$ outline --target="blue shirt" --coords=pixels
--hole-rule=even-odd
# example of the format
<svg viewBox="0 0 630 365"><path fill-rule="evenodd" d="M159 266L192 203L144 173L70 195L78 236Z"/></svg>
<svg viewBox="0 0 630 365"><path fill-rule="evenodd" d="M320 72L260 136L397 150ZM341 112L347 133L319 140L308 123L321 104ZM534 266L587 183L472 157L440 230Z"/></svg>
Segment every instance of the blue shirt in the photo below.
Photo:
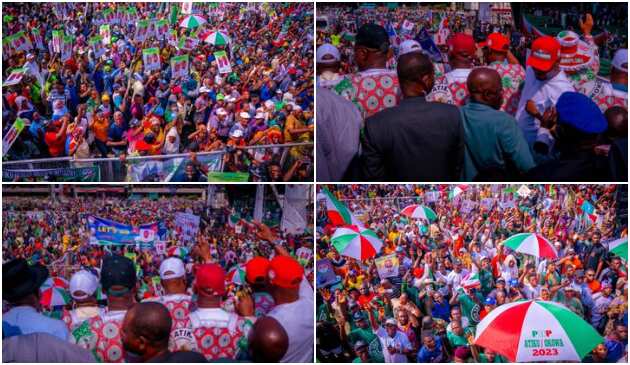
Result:
<svg viewBox="0 0 630 365"><path fill-rule="evenodd" d="M49 318L38 312L33 307L27 306L19 306L14 308L13 308L3 315L2 321L7 323L9 325L18 327L22 334L27 334L41 332L50 334L67 342L69 334L68 330L64 322L60 320Z"/></svg>
<svg viewBox="0 0 630 365"><path fill-rule="evenodd" d="M443 362L446 360L443 356L441 340L436 336L434 336L435 346L434 350L429 350L426 346L422 346L422 347L418 353L417 358L417 363L430 363Z"/></svg>

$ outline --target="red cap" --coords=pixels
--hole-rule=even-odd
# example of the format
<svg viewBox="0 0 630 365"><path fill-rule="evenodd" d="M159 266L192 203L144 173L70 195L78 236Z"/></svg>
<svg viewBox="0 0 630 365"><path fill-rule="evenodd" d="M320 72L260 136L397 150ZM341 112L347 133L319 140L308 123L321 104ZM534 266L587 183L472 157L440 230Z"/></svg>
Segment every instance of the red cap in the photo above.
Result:
<svg viewBox="0 0 630 365"><path fill-rule="evenodd" d="M479 45L483 47L487 47L494 51L501 52L506 52L509 50L510 42L508 38L500 33L496 32L488 35L487 40Z"/></svg>
<svg viewBox="0 0 630 365"><path fill-rule="evenodd" d="M271 284L280 287L290 289L298 289L303 276L303 269L296 259L286 256L277 256L272 259L270 263L268 275Z"/></svg>
<svg viewBox="0 0 630 365"><path fill-rule="evenodd" d="M197 266L195 274L195 287L198 289L207 289L217 295L224 295L226 291L225 284L225 272L222 267L216 264L203 264L198 266Z"/></svg>
<svg viewBox="0 0 630 365"><path fill-rule="evenodd" d="M476 47L475 42L472 36L467 34L461 33L457 33L450 38L448 40L449 51L452 53L461 53L466 54L470 56L474 55L476 51Z"/></svg>
<svg viewBox="0 0 630 365"><path fill-rule="evenodd" d="M249 283L255 283L258 279L262 278L263 279L267 277L270 265L270 261L266 258L258 256L250 260L246 264L246 278Z"/></svg>
<svg viewBox="0 0 630 365"><path fill-rule="evenodd" d="M416 278L421 278L423 276L424 272L423 268L417 267L413 269L413 276Z"/></svg>
<svg viewBox="0 0 630 365"><path fill-rule="evenodd" d="M550 71L555 63L557 62L560 56L560 44L556 38L549 36L543 36L533 41L531 48L531 53L527 61L527 65L537 70L545 72Z"/></svg>

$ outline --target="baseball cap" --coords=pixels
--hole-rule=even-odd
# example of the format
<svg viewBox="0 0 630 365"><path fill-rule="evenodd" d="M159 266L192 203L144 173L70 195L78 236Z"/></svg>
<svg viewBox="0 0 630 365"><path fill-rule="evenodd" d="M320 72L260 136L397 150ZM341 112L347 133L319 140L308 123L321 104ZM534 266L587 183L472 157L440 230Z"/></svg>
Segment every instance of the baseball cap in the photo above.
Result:
<svg viewBox="0 0 630 365"><path fill-rule="evenodd" d="M73 274L70 280L69 287L70 293L72 298L80 300L85 299L89 297L95 293L98 286L98 281L97 277L90 272L86 270L80 270ZM74 294L79 291L83 292L85 294Z"/></svg>
<svg viewBox="0 0 630 365"><path fill-rule="evenodd" d="M373 49L377 49L383 53L388 51L390 46L388 34L382 26L371 23L369 24L365 24L359 28L355 37L355 45Z"/></svg>
<svg viewBox="0 0 630 365"><path fill-rule="evenodd" d="M290 289L297 289L299 286L304 274L303 268L298 261L291 257L285 256L276 256L271 260L269 268L268 275L271 284L280 287Z"/></svg>
<svg viewBox="0 0 630 365"><path fill-rule="evenodd" d="M530 56L527 60L527 65L537 70L545 72L549 71L558 60L560 56L560 44L556 38L549 36L544 36L536 39L532 43Z"/></svg>
<svg viewBox="0 0 630 365"><path fill-rule="evenodd" d="M113 255L109 256L106 256L103 261L101 271L101 283L108 295L110 294L109 289L115 285L119 285L129 289L135 288L136 282L136 272L134 264L132 260L126 257L118 255Z"/></svg>
<svg viewBox="0 0 630 365"><path fill-rule="evenodd" d="M502 52L506 52L509 50L510 42L508 38L500 33L496 32L488 35L487 40L479 45L483 47L487 47L493 51Z"/></svg>
<svg viewBox="0 0 630 365"><path fill-rule="evenodd" d="M392 325L397 326L397 323L395 319L393 318L388 318L385 323L387 325Z"/></svg>
<svg viewBox="0 0 630 365"><path fill-rule="evenodd" d="M626 49L619 49L615 54L611 63L612 67L613 67L619 70L627 72L628 71L627 67L628 61L628 50Z"/></svg>
<svg viewBox="0 0 630 365"><path fill-rule="evenodd" d="M162 262L159 269L160 279L165 280L186 276L184 264L182 260L176 257L169 257Z"/></svg>
<svg viewBox="0 0 630 365"><path fill-rule="evenodd" d="M474 55L476 51L476 47L474 39L471 35L466 34L462 33L457 33L448 39L447 43L449 47L449 52L463 54L470 56Z"/></svg>
<svg viewBox="0 0 630 365"><path fill-rule="evenodd" d="M225 284L225 272L222 267L217 264L204 264L198 266L195 275L195 287L198 289L205 289L211 292L215 295L224 295L226 291Z"/></svg>
<svg viewBox="0 0 630 365"><path fill-rule="evenodd" d="M583 94L576 92L566 92L561 95L556 104L556 108L558 116L558 124L564 124L576 129L584 133L591 134L596 134L604 132L607 128L607 122L603 114L595 102L589 97Z"/></svg>
<svg viewBox="0 0 630 365"><path fill-rule="evenodd" d="M218 110L217 108L216 114L219 115L227 115L227 111L223 108L219 108Z"/></svg>
<svg viewBox="0 0 630 365"><path fill-rule="evenodd" d="M327 64L335 63L340 61L340 52L336 47L331 44L326 43L318 47L316 51L316 63ZM327 59L326 56L330 56Z"/></svg>
<svg viewBox="0 0 630 365"><path fill-rule="evenodd" d="M245 112L240 112L239 116L242 118L244 118L249 119L250 117L249 113Z"/></svg>
<svg viewBox="0 0 630 365"><path fill-rule="evenodd" d="M267 277L270 264L270 261L266 258L260 256L256 256L250 260L246 264L246 278L249 283L253 283L264 280Z"/></svg>
<svg viewBox="0 0 630 365"><path fill-rule="evenodd" d="M243 131L240 129L235 129L230 135L231 138L239 138L243 137Z"/></svg>
<svg viewBox="0 0 630 365"><path fill-rule="evenodd" d="M421 46L417 41L409 39L402 42L399 47L399 52L398 57L402 56L402 55L414 52L422 52L422 49L423 50Z"/></svg>
<svg viewBox="0 0 630 365"><path fill-rule="evenodd" d="M366 342L359 340L354 345L354 350L357 351L363 348L368 347L368 344Z"/></svg>
<svg viewBox="0 0 630 365"><path fill-rule="evenodd" d="M496 305L496 302L495 298L491 297L487 297L484 302L486 306L487 305Z"/></svg>

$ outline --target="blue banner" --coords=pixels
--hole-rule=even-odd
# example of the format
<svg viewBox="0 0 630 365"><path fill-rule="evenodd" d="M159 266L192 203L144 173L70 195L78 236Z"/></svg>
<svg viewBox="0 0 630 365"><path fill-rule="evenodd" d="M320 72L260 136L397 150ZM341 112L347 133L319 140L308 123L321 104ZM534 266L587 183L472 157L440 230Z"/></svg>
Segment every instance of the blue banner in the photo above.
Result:
<svg viewBox="0 0 630 365"><path fill-rule="evenodd" d="M90 231L90 244L95 245L153 245L158 238L158 231L159 223L157 222L135 226L127 225L91 215L87 217L88 223L88 227Z"/></svg>
<svg viewBox="0 0 630 365"><path fill-rule="evenodd" d="M185 170L186 164L191 161L186 158L181 157L162 160L142 161L130 161L128 164L127 181L138 182L157 181L166 182L164 181L177 182L186 181L185 176ZM222 164L223 154L207 155L197 156L197 160L208 168L208 171L220 171ZM206 177L203 181L207 181Z"/></svg>

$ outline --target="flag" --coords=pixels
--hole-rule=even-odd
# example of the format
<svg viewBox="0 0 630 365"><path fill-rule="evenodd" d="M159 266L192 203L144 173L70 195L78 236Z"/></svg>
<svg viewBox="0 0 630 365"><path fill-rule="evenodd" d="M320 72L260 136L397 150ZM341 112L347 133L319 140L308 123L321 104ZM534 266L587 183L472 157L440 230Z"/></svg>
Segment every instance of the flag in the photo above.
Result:
<svg viewBox="0 0 630 365"><path fill-rule="evenodd" d="M400 39L391 23L392 22L388 22L386 27L386 31L389 37L390 42L393 46L394 47L398 47L400 44Z"/></svg>
<svg viewBox="0 0 630 365"><path fill-rule="evenodd" d="M345 225L355 225L363 227L363 225L350 211L345 205L336 199L330 191L326 188L322 189L326 199L326 204L327 214L329 219L332 224L336 226Z"/></svg>
<svg viewBox="0 0 630 365"><path fill-rule="evenodd" d="M461 184L463 185L458 185L453 188L453 189L449 194L449 199L452 200L456 197L460 195L462 193L466 191L467 187L467 185Z"/></svg>
<svg viewBox="0 0 630 365"><path fill-rule="evenodd" d="M240 215L238 214L231 214L228 219L228 224L230 227L235 228L237 224L241 221Z"/></svg>
<svg viewBox="0 0 630 365"><path fill-rule="evenodd" d="M442 62L442 56L440 51L431 37L425 28L422 28L418 33L414 39L420 44L422 48L424 53L430 57L432 61L437 62Z"/></svg>
<svg viewBox="0 0 630 365"><path fill-rule="evenodd" d="M437 44L441 44L439 45L445 44L450 34L450 31L448 27L448 18L445 16L440 22L439 28L437 33L436 36L436 40Z"/></svg>

